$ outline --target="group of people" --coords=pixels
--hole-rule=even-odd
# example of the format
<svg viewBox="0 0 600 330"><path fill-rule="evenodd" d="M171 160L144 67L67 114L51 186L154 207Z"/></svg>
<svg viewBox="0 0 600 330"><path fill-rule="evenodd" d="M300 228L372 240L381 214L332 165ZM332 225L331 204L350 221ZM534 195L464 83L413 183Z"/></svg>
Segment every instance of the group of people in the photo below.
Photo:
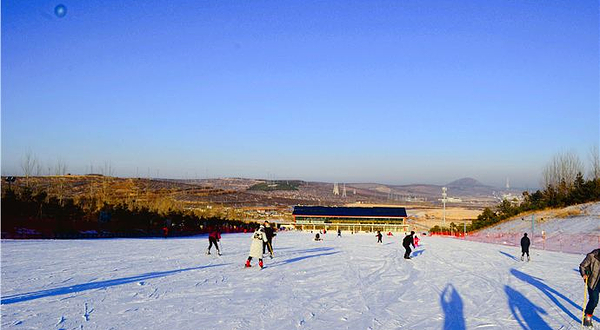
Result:
<svg viewBox="0 0 600 330"><path fill-rule="evenodd" d="M273 228L267 220L261 225L259 226L257 230L253 233L251 246L250 248L250 252L245 264L245 267L251 267L251 262L253 258L258 258L259 261L258 264L261 268L264 268L263 257L267 249L272 260L273 254L272 239L276 234Z"/></svg>
<svg viewBox="0 0 600 330"><path fill-rule="evenodd" d="M598 303L600 294L600 249L596 249L586 255L579 267L580 273L586 285L589 298L585 308L582 324L587 327L593 327L592 323L593 313ZM245 263L245 267L251 267L251 262L254 257L259 260L258 265L262 268L264 267L263 258L264 254L268 251L270 258L273 258L273 252L272 239L276 234L274 229L267 220L257 228L252 237L252 241L248 258ZM412 230L411 233L403 238L402 244L405 250L404 259L411 259L410 255L412 251L411 247L417 248L419 239ZM216 229L209 234L209 246L207 252L208 255L213 245L221 256L221 250L218 244L221 238L220 231ZM532 244L526 232L521 239L521 261L524 261L525 254L527 256L527 261L530 261L529 247ZM382 243L382 235L379 230L376 235L378 243ZM317 233L315 240L320 240L320 235ZM338 237L341 237L341 231L337 230Z"/></svg>

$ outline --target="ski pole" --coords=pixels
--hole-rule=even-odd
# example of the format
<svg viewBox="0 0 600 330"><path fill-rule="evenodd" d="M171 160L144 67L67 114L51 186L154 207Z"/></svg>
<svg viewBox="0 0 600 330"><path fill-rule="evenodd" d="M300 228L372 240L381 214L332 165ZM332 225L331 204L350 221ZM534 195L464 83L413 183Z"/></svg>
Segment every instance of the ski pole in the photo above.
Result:
<svg viewBox="0 0 600 330"><path fill-rule="evenodd" d="M587 297L587 291L588 281L588 277L586 277L585 280L585 286L584 297L584 301L582 307L582 320L581 322L582 326L583 326L585 318L585 308Z"/></svg>

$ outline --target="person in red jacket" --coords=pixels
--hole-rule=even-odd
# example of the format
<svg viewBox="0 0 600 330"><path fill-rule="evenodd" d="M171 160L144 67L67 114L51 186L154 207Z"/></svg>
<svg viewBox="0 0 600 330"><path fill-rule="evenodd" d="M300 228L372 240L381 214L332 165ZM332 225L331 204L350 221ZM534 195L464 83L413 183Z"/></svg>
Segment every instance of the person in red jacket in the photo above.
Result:
<svg viewBox="0 0 600 330"><path fill-rule="evenodd" d="M414 242L415 248L419 246L419 239L415 234L414 238Z"/></svg>
<svg viewBox="0 0 600 330"><path fill-rule="evenodd" d="M207 255L211 255L210 251L212 247L213 243L214 244L217 251L218 255L221 255L221 253L218 245L217 242L220 241L221 237L220 232L217 228L210 233L208 238L209 240L209 246L207 251Z"/></svg>

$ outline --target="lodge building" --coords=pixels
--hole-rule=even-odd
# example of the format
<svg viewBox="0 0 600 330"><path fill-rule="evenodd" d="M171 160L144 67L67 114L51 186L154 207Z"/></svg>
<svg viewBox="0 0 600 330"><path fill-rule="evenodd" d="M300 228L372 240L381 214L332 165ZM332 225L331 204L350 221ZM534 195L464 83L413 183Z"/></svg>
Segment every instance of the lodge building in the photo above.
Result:
<svg viewBox="0 0 600 330"><path fill-rule="evenodd" d="M305 230L337 230L357 232L364 231L403 232L409 231L409 226L405 222L407 216L406 209L402 207L343 207L311 206L295 206L292 213L296 229Z"/></svg>

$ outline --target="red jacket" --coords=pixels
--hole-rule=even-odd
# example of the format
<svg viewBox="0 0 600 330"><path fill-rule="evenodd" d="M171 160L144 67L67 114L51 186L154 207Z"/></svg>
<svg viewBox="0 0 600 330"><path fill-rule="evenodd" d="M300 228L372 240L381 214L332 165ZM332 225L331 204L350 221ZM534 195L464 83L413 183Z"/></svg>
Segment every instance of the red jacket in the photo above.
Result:
<svg viewBox="0 0 600 330"><path fill-rule="evenodd" d="M217 231L213 231L213 232L209 234L209 237L216 238L214 239L220 240L221 236L219 232Z"/></svg>

